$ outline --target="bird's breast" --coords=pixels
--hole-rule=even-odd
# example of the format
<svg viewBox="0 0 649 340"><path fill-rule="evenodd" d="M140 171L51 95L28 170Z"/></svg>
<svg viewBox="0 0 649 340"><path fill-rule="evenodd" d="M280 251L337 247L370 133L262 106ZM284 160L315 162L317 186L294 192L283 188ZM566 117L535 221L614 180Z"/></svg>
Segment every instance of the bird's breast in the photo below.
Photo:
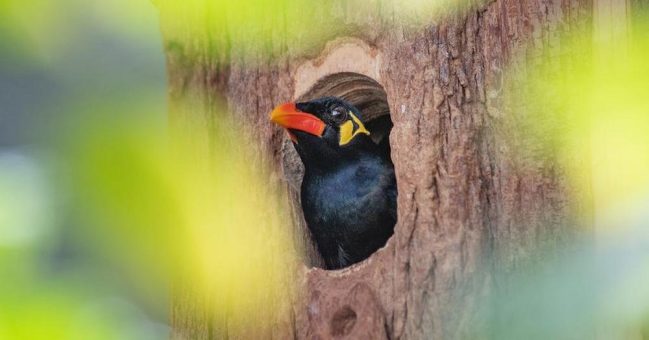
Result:
<svg viewBox="0 0 649 340"><path fill-rule="evenodd" d="M310 173L308 167L302 185L302 205L307 225L313 236L320 252L329 268L336 268L360 261L385 244L392 231L396 218L396 187L393 169L390 164L374 161L372 162L357 162L326 173Z"/></svg>
<svg viewBox="0 0 649 340"><path fill-rule="evenodd" d="M381 185L382 169L378 166L362 164L356 164L351 166L343 167L330 173L314 175L306 174L303 184L302 202L306 220L313 232L324 232L330 234L344 234L355 230L360 231L370 224L372 210L382 203Z"/></svg>

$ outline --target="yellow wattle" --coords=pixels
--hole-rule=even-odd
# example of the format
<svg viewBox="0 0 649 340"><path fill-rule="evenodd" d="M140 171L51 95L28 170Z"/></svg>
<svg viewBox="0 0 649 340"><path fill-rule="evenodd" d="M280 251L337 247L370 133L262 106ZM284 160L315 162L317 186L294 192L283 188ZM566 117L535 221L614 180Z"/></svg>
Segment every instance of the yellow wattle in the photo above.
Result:
<svg viewBox="0 0 649 340"><path fill-rule="evenodd" d="M340 138L339 145L345 145L349 143L354 137L360 133L364 133L365 134L370 135L370 133L365 127L361 121L351 112L349 112L351 119L340 125ZM358 127L354 132L354 122Z"/></svg>

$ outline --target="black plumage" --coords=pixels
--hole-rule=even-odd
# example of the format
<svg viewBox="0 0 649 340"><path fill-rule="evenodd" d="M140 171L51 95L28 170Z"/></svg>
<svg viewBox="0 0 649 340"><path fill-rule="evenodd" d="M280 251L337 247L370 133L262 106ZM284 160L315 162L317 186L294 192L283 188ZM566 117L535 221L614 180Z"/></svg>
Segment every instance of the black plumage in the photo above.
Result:
<svg viewBox="0 0 649 340"><path fill-rule="evenodd" d="M307 225L324 260L327 269L336 269L345 267L363 260L383 246L392 234L396 219L396 204L397 192L393 165L390 159L387 139L376 144L370 137L371 131L367 131L362 121L360 112L353 105L334 97L327 97L316 100L295 104L295 111L310 114L323 122L325 126L316 132L306 129L293 129L299 125L280 124L287 128L292 135L295 147L305 166L305 173L301 188L301 202Z"/></svg>

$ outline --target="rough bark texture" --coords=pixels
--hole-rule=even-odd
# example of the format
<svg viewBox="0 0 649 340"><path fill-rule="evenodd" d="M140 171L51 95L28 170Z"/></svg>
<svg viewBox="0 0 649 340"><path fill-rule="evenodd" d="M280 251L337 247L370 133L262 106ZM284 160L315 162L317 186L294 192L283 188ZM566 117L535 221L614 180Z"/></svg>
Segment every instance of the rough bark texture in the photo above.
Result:
<svg viewBox="0 0 649 340"><path fill-rule="evenodd" d="M289 309L278 309L276 320L259 320L259 327L242 331L233 324L202 312L186 288L180 288L174 299L172 322L176 338L201 339L226 337L271 338L437 339L486 338L488 334L482 332L477 312L493 285L506 285L492 273L515 270L542 251L550 252L568 241L570 230L583 224L577 217L587 209L567 182L565 171L559 164L560 151L543 149L542 143L507 129L506 119L523 114L524 108L506 106L502 98L507 88L518 86L507 79L506 68L522 74L542 60L556 62L556 72L568 72L571 59L562 53L562 33L589 30L590 0L500 0L487 2L461 14L454 14L424 26L400 24L390 14L393 8L372 2L373 10L361 19L337 2L317 5L318 16L335 16L347 30L336 35L361 39L370 56L378 55L375 69L363 71L359 67L312 62L336 51L337 42L326 46L323 42L302 53L293 53L289 41L272 41L272 58L261 55L254 63L237 56L246 52L233 44L229 51L203 51L193 32L179 30L169 22L182 22L183 13L166 13L164 1L160 4L168 63L172 124L182 126L188 121L214 124L219 118L215 100L223 100L238 122L254 133L256 142L251 147L277 164L275 180L286 177L283 172L285 133L268 122L268 112L277 104L304 95L296 78L300 72L318 72L317 67L361 73L378 81L385 90L394 126L390 138L398 185L398 221L393 239L370 259L350 268L333 272L299 266L295 278L301 288L301 294L285 293ZM294 209L294 221L287 221L287 227L295 226L298 242L304 250L310 246L302 225L297 192L289 190ZM198 115L183 108L186 101L198 102L207 109ZM518 144L535 144L524 153L516 152ZM304 263L318 263L311 248ZM236 42L236 31L229 39Z"/></svg>

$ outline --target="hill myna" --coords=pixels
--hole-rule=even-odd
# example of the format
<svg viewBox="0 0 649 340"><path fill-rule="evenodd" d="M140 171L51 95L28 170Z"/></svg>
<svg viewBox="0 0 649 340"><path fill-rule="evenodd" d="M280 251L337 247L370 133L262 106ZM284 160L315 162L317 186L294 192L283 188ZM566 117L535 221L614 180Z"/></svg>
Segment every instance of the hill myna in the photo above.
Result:
<svg viewBox="0 0 649 340"><path fill-rule="evenodd" d="M397 193L394 169L390 157L387 136L377 143L370 138L371 131L366 128L359 110L350 104L336 97L325 97L307 102L287 103L276 107L271 113L271 121L286 129L305 167L305 172L301 187L301 202L306 222L327 269L338 269L362 261L384 245L393 232L396 221L396 203Z"/></svg>

